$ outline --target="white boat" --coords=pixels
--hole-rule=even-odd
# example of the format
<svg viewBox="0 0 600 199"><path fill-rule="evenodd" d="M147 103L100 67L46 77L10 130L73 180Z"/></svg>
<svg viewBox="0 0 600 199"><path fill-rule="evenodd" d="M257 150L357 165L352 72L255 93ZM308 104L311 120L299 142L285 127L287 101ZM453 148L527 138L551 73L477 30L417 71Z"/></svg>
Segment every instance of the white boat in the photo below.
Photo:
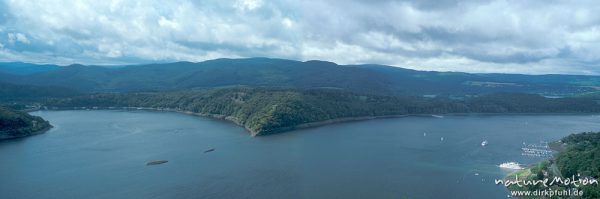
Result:
<svg viewBox="0 0 600 199"><path fill-rule="evenodd" d="M481 144L481 146L486 146L488 143L487 139L486 141L485 139Z"/></svg>
<svg viewBox="0 0 600 199"><path fill-rule="evenodd" d="M440 115L431 115L432 117L439 118L444 118L444 116Z"/></svg>
<svg viewBox="0 0 600 199"><path fill-rule="evenodd" d="M501 168L517 170L520 170L524 168L520 166L521 165L515 162L506 162L504 163L503 163L499 165L497 165Z"/></svg>

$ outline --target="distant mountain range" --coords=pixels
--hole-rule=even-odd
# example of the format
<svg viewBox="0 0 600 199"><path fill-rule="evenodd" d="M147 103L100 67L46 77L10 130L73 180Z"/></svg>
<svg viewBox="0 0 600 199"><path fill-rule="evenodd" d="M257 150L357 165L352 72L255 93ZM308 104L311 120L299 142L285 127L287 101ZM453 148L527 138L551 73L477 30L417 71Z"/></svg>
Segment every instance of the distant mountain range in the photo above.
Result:
<svg viewBox="0 0 600 199"><path fill-rule="evenodd" d="M31 105L46 109L99 109L132 108L176 111L230 120L244 127L254 135L263 135L331 123L403 115L417 115L459 113L600 113L600 99L597 90L600 86L600 76L562 75L478 74L455 72L420 71L381 65L341 65L324 61L299 61L263 58L219 59L196 63L186 62L108 67L79 65L61 66L14 63L0 64L0 103L10 106L22 106Z"/></svg>
<svg viewBox="0 0 600 199"><path fill-rule="evenodd" d="M19 75L26 75L40 72L44 72L56 70L60 69L60 66L56 65L52 65L48 64L44 65L33 64L20 62L0 62L0 73L14 74Z"/></svg>
<svg viewBox="0 0 600 199"><path fill-rule="evenodd" d="M82 93L66 88L62 87L50 86L42 86L22 85L7 83L0 82L0 101L11 100L23 100L36 99L44 97L65 97L74 96L82 94Z"/></svg>
<svg viewBox="0 0 600 199"><path fill-rule="evenodd" d="M509 74L479 74L456 72L419 71L384 65L341 65L324 61L309 61L305 62L281 59L259 58L248 58L246 59L217 59L197 63L183 62L160 64L135 65L119 67L110 67L76 65L64 66L17 63L0 63L0 82L16 85L42 86L62 90L62 93L75 93L161 91L201 88L210 88L240 86L261 87L304 88L323 88L338 89L360 93L384 95L450 95L455 96L503 92L514 92L533 93L551 96L566 96L594 92L600 88L600 76L568 75L531 75ZM0 93L7 96L11 93Z"/></svg>

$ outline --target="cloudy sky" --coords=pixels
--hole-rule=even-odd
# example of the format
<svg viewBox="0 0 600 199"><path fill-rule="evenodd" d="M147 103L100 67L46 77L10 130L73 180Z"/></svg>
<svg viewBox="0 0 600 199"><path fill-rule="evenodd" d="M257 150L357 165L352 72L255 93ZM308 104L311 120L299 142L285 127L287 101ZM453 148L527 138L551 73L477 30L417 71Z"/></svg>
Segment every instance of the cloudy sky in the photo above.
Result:
<svg viewBox="0 0 600 199"><path fill-rule="evenodd" d="M343 64L372 63L427 70L482 72L600 74L600 0L585 0L493 0L489 1L427 0L402 1L380 0L336 0L310 1L287 0L277 1L255 0L191 0L145 1L109 0L98 1L46 0L33 1L13 0L0 0L0 61L18 61L38 63L129 64L180 61L197 61L225 57L269 57L302 60L328 60Z"/></svg>

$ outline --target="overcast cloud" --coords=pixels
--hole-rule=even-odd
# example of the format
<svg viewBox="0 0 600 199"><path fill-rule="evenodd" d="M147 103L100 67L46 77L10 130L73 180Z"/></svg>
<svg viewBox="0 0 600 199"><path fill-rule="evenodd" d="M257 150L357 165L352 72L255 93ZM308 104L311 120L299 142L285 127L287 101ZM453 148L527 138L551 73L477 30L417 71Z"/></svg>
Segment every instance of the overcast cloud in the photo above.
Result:
<svg viewBox="0 0 600 199"><path fill-rule="evenodd" d="M128 1L124 0L100 1L42 0L37 1L3 0L0 4L0 60L38 63L129 64L180 61L197 61L225 57L270 57L303 60L321 59L344 64L372 63L392 65L423 70L486 72L600 74L600 1L594 0L569 1L549 0L530 1L516 0L471 1L439 0L394 1L388 0L342 0L310 1L284 0L280 1L246 0L231 1L211 0Z"/></svg>

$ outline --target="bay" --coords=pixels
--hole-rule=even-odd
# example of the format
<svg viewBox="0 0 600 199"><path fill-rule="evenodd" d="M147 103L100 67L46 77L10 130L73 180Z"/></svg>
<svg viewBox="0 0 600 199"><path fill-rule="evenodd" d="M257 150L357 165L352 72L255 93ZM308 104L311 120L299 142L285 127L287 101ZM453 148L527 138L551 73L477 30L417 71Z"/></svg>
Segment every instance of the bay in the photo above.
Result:
<svg viewBox="0 0 600 199"><path fill-rule="evenodd" d="M3 198L506 198L507 190L493 182L509 173L496 165L512 160L527 165L543 159L538 157L521 156L522 143L537 143L557 140L571 133L600 130L600 117L593 115L474 115L435 117L413 117L382 119L336 124L267 136L251 137L243 128L224 121L169 112L92 110L94 111L40 111L32 113L50 121L55 127L46 133L26 138L0 142L0 192ZM157 160L169 160L163 164L149 166L145 163ZM484 147L480 145L483 140L490 142Z"/></svg>

